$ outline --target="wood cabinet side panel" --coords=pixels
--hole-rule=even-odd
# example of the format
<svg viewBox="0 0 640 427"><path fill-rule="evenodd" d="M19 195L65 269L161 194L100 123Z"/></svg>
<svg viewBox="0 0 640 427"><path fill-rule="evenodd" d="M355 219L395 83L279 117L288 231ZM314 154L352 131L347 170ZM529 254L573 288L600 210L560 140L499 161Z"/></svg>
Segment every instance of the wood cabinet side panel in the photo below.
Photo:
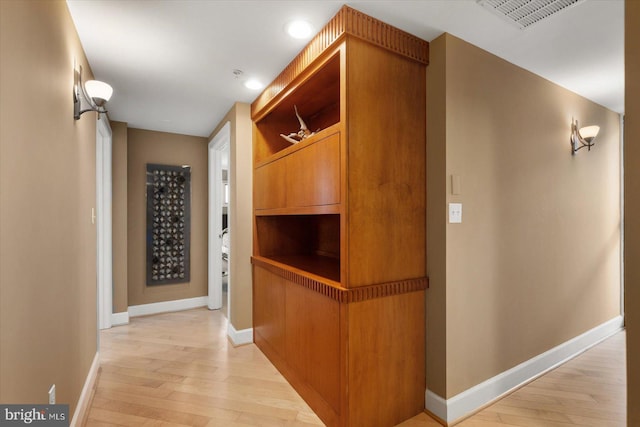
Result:
<svg viewBox="0 0 640 427"><path fill-rule="evenodd" d="M424 411L424 395L426 387L425 370L425 291L420 291L360 302L348 305L349 315L348 333L349 339L349 425L360 425L372 427L393 426Z"/></svg>
<svg viewBox="0 0 640 427"><path fill-rule="evenodd" d="M348 215L348 237L349 277L346 286L355 287L426 276L425 248L426 244L426 66L355 39L347 39L347 86L351 95L347 97Z"/></svg>

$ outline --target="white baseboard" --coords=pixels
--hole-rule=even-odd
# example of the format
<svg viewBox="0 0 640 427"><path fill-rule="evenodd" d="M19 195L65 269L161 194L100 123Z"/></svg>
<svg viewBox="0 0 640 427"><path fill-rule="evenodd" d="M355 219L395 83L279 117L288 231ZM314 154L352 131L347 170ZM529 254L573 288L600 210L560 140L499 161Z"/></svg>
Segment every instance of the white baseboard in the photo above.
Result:
<svg viewBox="0 0 640 427"><path fill-rule="evenodd" d="M227 334L228 336L234 346L238 346L253 343L253 328L249 328L237 331L230 322L228 323Z"/></svg>
<svg viewBox="0 0 640 427"><path fill-rule="evenodd" d="M140 316L184 310L207 306L208 302L208 297L206 296L192 298L139 305L131 306L128 307L128 313L130 317Z"/></svg>
<svg viewBox="0 0 640 427"><path fill-rule="evenodd" d="M96 352L91 366L87 376L82 390L76 406L76 409L70 423L70 427L80 427L85 420L87 412L89 409L93 392L95 387L98 372L100 364L99 361L99 352Z"/></svg>
<svg viewBox="0 0 640 427"><path fill-rule="evenodd" d="M119 313L112 313L111 318L111 325L114 326L124 325L129 324L129 313L127 312L121 312Z"/></svg>
<svg viewBox="0 0 640 427"><path fill-rule="evenodd" d="M504 395L554 368L588 349L622 329L625 321L621 315L582 334L539 355L448 399L447 400L427 389L425 396L425 406L427 410L449 424L467 416Z"/></svg>

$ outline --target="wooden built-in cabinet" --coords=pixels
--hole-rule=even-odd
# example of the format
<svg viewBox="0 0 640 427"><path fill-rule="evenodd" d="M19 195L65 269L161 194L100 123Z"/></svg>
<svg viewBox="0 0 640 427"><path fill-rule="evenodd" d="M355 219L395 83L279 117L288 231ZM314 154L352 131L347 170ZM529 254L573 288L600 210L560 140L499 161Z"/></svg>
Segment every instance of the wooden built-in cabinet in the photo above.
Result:
<svg viewBox="0 0 640 427"><path fill-rule="evenodd" d="M392 426L424 410L425 388L425 291L427 287L425 218L426 68L428 61L428 43L345 6L252 104L254 127L254 199L253 314L255 342L328 426ZM279 136L299 130L294 105L314 135L294 145Z"/></svg>

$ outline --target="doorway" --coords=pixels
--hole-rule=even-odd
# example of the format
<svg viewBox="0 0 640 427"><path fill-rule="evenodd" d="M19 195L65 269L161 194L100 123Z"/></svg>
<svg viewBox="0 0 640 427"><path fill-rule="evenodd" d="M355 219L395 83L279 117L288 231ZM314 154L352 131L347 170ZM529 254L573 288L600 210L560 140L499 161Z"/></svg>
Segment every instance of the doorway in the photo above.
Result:
<svg viewBox="0 0 640 427"><path fill-rule="evenodd" d="M229 172L230 164L230 124L228 121L208 144L209 185L208 234L208 308L212 310L223 309L225 316L229 317L229 296L231 284L231 279L229 266L232 261L229 256L230 227L228 219L231 213L229 199L231 181Z"/></svg>

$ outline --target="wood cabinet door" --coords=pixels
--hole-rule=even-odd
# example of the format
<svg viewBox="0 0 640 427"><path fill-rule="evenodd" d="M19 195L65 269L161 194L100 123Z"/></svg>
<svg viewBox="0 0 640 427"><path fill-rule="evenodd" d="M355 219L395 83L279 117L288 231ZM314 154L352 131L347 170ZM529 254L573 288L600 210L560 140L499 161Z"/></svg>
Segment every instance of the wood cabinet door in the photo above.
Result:
<svg viewBox="0 0 640 427"><path fill-rule="evenodd" d="M254 197L255 209L269 209L284 208L286 205L286 188L285 184L287 179L286 164L282 159L261 166L255 169L254 174Z"/></svg>
<svg viewBox="0 0 640 427"><path fill-rule="evenodd" d="M328 205L340 203L340 133L335 133L286 157L287 181L286 189L287 207L299 207Z"/></svg>

